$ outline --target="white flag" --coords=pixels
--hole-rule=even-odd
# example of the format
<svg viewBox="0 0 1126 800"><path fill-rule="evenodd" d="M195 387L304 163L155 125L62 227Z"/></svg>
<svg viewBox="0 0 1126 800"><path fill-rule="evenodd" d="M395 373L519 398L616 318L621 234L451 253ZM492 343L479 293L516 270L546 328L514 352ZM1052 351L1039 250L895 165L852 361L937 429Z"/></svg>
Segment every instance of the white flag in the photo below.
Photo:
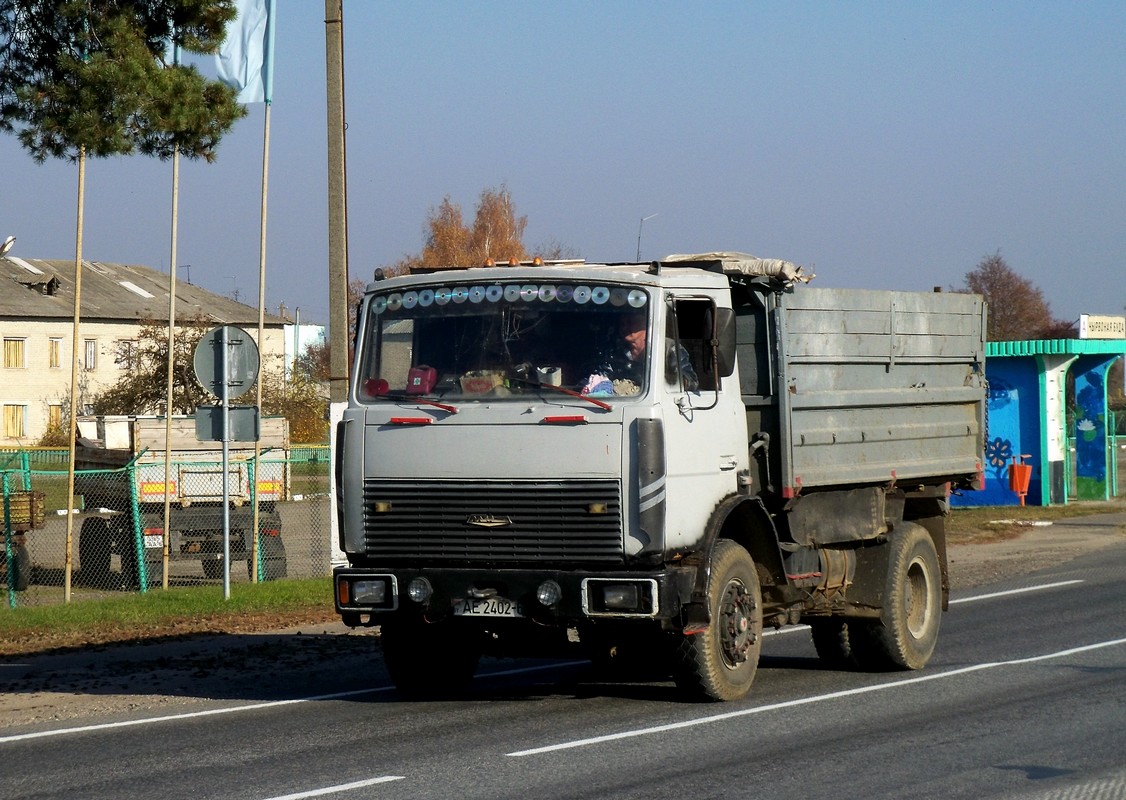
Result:
<svg viewBox="0 0 1126 800"><path fill-rule="evenodd" d="M274 0L236 0L237 18L228 26L226 38L216 57L219 80L238 91L236 99L239 103L271 102L273 63L272 65Z"/></svg>

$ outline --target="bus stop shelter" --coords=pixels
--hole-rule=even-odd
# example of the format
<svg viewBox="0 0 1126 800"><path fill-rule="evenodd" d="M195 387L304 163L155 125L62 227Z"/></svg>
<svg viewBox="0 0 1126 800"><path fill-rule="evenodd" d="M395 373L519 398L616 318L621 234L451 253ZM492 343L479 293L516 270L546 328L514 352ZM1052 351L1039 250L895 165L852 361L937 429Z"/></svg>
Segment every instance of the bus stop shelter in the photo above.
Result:
<svg viewBox="0 0 1126 800"><path fill-rule="evenodd" d="M988 382L987 425L983 463L986 476L985 489L953 497L952 505L1063 505L1069 501L1069 485L1074 485L1075 500L1109 500L1116 491L1117 468L1114 429L1107 401L1107 377L1111 366L1126 353L1126 336L1103 339L1092 338L988 342L985 374ZM1023 471L1028 482L1024 496L1010 478L1015 463L1018 475ZM1074 468L1069 450L1070 440L1074 441ZM1073 379L1073 396L1069 397L1069 372ZM1123 318L1099 318L1126 322Z"/></svg>

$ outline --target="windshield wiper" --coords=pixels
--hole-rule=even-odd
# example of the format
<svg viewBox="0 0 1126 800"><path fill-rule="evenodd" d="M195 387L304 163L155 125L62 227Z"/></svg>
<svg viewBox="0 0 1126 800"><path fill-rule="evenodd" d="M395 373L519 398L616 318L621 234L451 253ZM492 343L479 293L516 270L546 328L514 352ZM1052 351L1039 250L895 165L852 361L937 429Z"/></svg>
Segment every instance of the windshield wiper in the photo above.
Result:
<svg viewBox="0 0 1126 800"><path fill-rule="evenodd" d="M613 410L612 405L597 398L567 389L563 387L515 377L511 377L508 379L527 385L547 389L572 397L587 401L607 411Z"/></svg>
<svg viewBox="0 0 1126 800"><path fill-rule="evenodd" d="M452 405L429 399L419 395L415 395L400 393L387 393L376 395L376 398L384 398L398 402L409 403L416 403L433 406L453 414L459 413L459 409Z"/></svg>

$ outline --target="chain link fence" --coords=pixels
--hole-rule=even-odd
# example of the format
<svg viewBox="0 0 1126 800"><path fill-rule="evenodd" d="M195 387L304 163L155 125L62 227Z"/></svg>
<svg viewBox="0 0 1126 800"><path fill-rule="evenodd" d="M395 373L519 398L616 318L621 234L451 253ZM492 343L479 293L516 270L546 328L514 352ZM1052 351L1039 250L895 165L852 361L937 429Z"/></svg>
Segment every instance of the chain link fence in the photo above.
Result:
<svg viewBox="0 0 1126 800"><path fill-rule="evenodd" d="M326 576L331 572L329 477L330 460L327 446L264 451L259 458L230 458L228 466L228 504L224 515L222 461L209 452L172 462L166 474L164 460L135 461L117 468L76 470L72 523L68 526L68 450L45 449L0 449L0 480L3 486L3 557L0 561L0 583L6 591L8 607L45 605L65 602L68 584L72 601L124 591L145 592L171 587L221 584L228 561L224 557L224 529L230 531L226 546L232 583Z"/></svg>

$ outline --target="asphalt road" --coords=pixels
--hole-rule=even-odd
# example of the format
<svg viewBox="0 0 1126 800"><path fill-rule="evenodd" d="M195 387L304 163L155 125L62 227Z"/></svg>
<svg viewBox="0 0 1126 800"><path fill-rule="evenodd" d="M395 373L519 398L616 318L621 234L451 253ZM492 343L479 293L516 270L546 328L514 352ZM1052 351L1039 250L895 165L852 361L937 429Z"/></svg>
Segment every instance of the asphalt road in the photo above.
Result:
<svg viewBox="0 0 1126 800"><path fill-rule="evenodd" d="M745 702L715 705L682 704L667 683L593 683L586 663L498 662L484 664L470 697L460 702L406 703L388 687L377 659L368 665L353 652L306 663L303 686L270 685L270 675L261 675L258 690L193 704L186 713L100 716L94 721L0 729L0 798L307 798L728 798L1122 798L1126 796L1126 602L1119 577L1126 572L1126 545L1117 544L1054 569L958 594L943 622L938 651L925 671L863 675L822 669L802 628L768 637L756 685Z"/></svg>

